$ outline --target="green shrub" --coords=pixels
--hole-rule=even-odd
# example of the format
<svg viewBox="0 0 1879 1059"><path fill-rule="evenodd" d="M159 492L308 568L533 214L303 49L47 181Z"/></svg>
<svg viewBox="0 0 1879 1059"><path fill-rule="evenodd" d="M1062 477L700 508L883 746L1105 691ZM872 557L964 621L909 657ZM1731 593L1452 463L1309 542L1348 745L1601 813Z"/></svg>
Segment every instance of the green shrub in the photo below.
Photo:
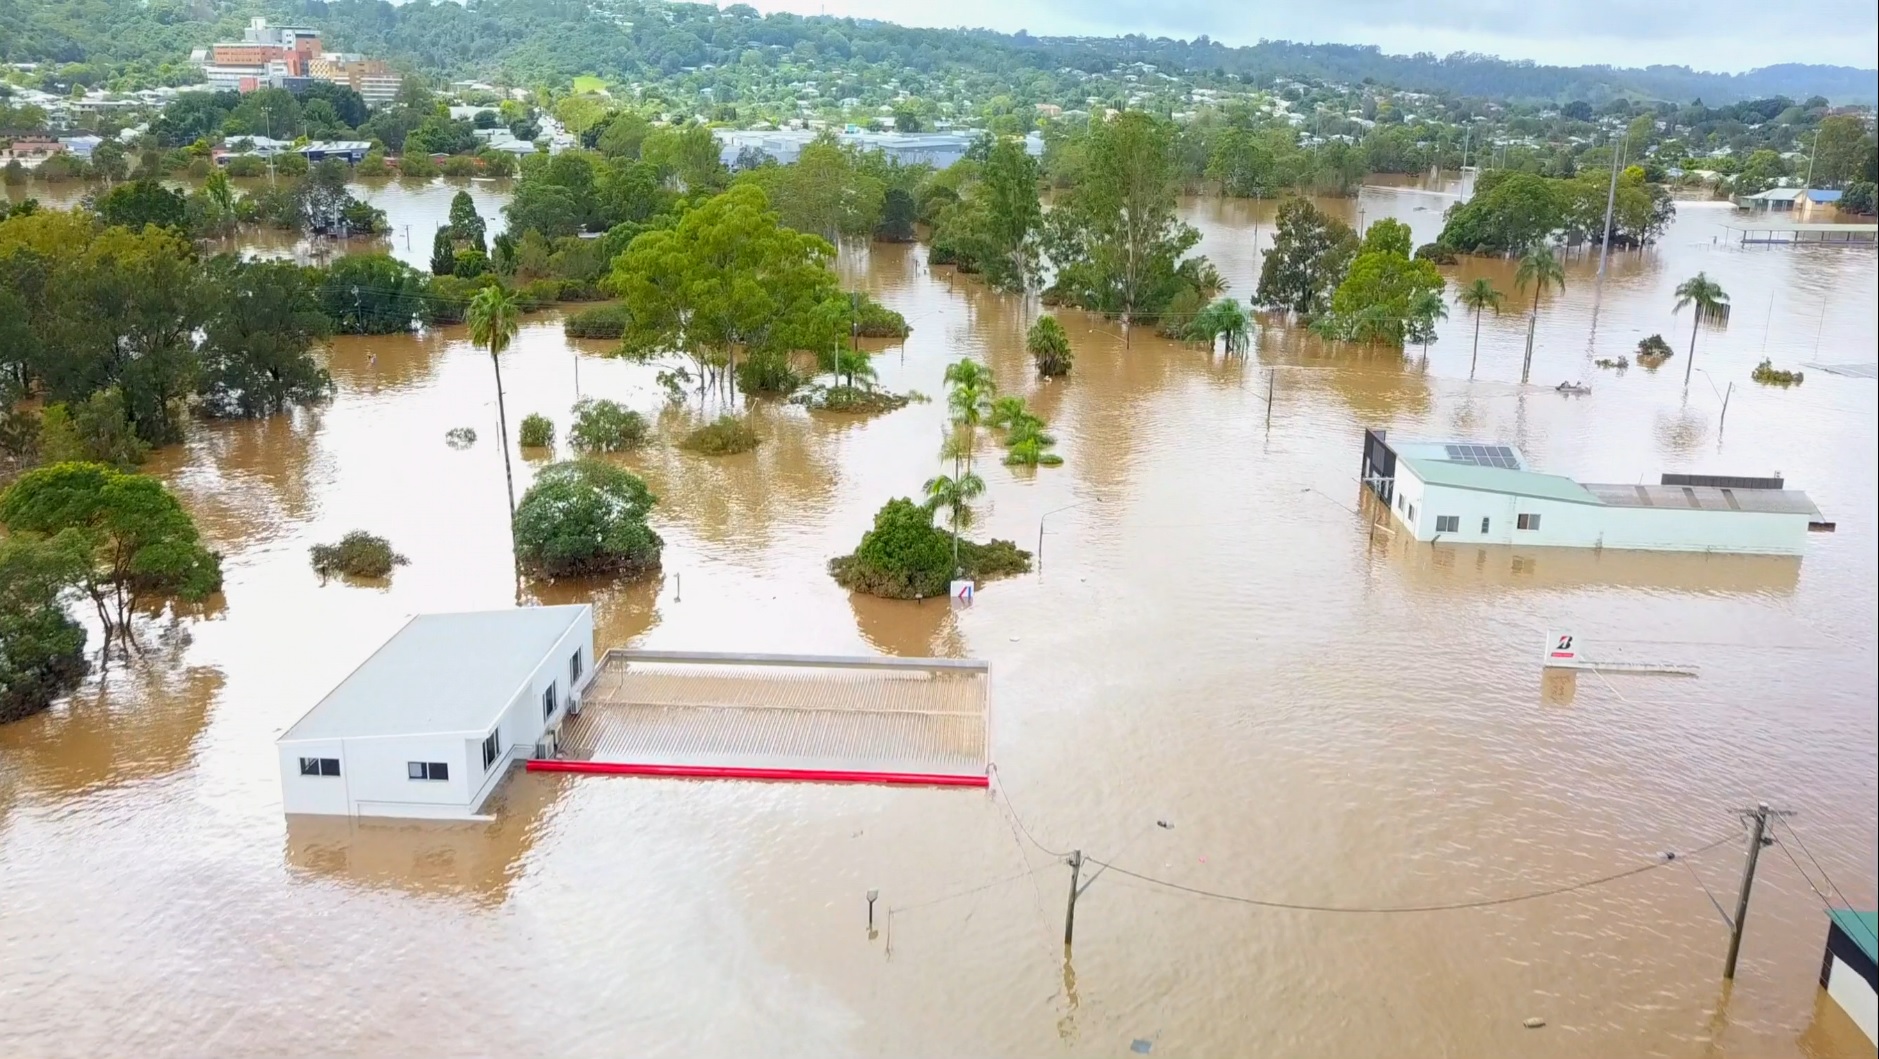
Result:
<svg viewBox="0 0 1879 1059"><path fill-rule="evenodd" d="M112 387L95 392L85 399L71 404L55 403L47 406L39 418L37 448L39 459L46 463L79 462L101 463L123 470L142 464L150 449L136 434L129 420L121 392Z"/></svg>
<svg viewBox="0 0 1879 1059"><path fill-rule="evenodd" d="M521 312L534 312L543 309L559 300L559 281L549 279L532 281L516 288L518 306Z"/></svg>
<svg viewBox="0 0 1879 1059"><path fill-rule="evenodd" d="M1753 370L1751 376L1754 381L1766 385L1775 385L1785 387L1802 384L1805 373L1774 368L1770 358L1764 358Z"/></svg>
<svg viewBox="0 0 1879 1059"><path fill-rule="evenodd" d="M43 540L23 535L0 539L0 726L48 708L55 699L75 689L90 669L85 654L86 630L68 615L61 597L83 581L86 565L82 541L69 534Z"/></svg>
<svg viewBox="0 0 1879 1059"><path fill-rule="evenodd" d="M483 251L475 249L461 249L454 252L452 274L458 278L473 279L482 276L490 271L489 259Z"/></svg>
<svg viewBox="0 0 1879 1059"><path fill-rule="evenodd" d="M368 151L367 155L354 167L354 175L361 178L377 178L389 175L390 169L385 151L379 147Z"/></svg>
<svg viewBox="0 0 1879 1059"><path fill-rule="evenodd" d="M629 314L624 305L602 305L572 313L564 320L564 331L567 336L573 338L608 339L621 339L630 321ZM555 281L539 281L544 282L560 284Z"/></svg>
<svg viewBox="0 0 1879 1059"><path fill-rule="evenodd" d="M262 176L268 172L268 166L266 160L259 156L250 154L229 157L223 170L231 177L242 177L246 178Z"/></svg>
<svg viewBox="0 0 1879 1059"><path fill-rule="evenodd" d="M522 419L519 430L519 444L524 447L539 448L552 446L554 437L554 426L552 420L540 414L531 413Z"/></svg>
<svg viewBox="0 0 1879 1059"><path fill-rule="evenodd" d="M543 469L518 505L514 524L518 560L526 571L542 576L557 577L608 574L642 575L657 569L663 542L645 521L657 499L637 476L604 461L587 459L553 464Z"/></svg>
<svg viewBox="0 0 1879 1059"><path fill-rule="evenodd" d="M465 427L457 427L447 431L445 435L446 442L451 448L461 449L473 446L477 439L477 433L473 428Z"/></svg>
<svg viewBox="0 0 1879 1059"><path fill-rule="evenodd" d="M310 549L311 566L323 579L336 575L366 578L388 577L396 566L408 564L406 557L394 551L386 539L361 530L346 533L336 544L317 544Z"/></svg>
<svg viewBox="0 0 1879 1059"><path fill-rule="evenodd" d="M476 159L469 155L452 155L445 158L438 168L445 177L461 178L468 177L475 175L479 168Z"/></svg>
<svg viewBox="0 0 1879 1059"><path fill-rule="evenodd" d="M419 152L410 152L400 156L398 168L401 176L412 178L428 179L439 175L439 168L429 155Z"/></svg>
<svg viewBox="0 0 1879 1059"><path fill-rule="evenodd" d="M852 591L889 598L910 599L946 596L954 575L952 534L933 525L931 510L903 497L884 504L853 554L830 560L829 571L838 583ZM958 543L959 570L969 579L980 581L1026 572L1031 568L1031 555L1008 540L995 540L982 544L960 539Z"/></svg>
<svg viewBox="0 0 1879 1059"><path fill-rule="evenodd" d="M1416 250L1414 257L1418 260L1427 260L1438 265L1451 265L1456 263L1458 259L1458 253L1453 247L1438 241L1424 244Z"/></svg>
<svg viewBox="0 0 1879 1059"><path fill-rule="evenodd" d="M435 276L425 284L422 305L423 318L427 324L444 325L463 323L467 312L468 304L478 291L486 287L501 285L499 278L491 272L468 279L453 275Z"/></svg>
<svg viewBox="0 0 1879 1059"><path fill-rule="evenodd" d="M308 173L310 166L306 156L292 152L285 152L274 157L274 169L278 175L303 176Z"/></svg>
<svg viewBox="0 0 1879 1059"><path fill-rule="evenodd" d="M913 398L886 390L843 385L815 386L806 392L790 398L791 402L814 410L852 414L875 414L896 410L909 404Z"/></svg>
<svg viewBox="0 0 1879 1059"><path fill-rule="evenodd" d="M881 305L864 292L858 295L859 305L856 315L857 334L865 337L888 338L904 338L911 334L911 330L902 314Z"/></svg>
<svg viewBox="0 0 1879 1059"><path fill-rule="evenodd" d="M792 393L804 383L804 377L796 371L788 354L780 351L763 351L748 355L736 365L738 387L746 393L780 395Z"/></svg>
<svg viewBox="0 0 1879 1059"><path fill-rule="evenodd" d="M569 443L577 449L589 452L617 452L637 447L645 441L649 431L648 423L642 415L610 400L588 398L577 402L572 408L573 420L568 432Z"/></svg>
<svg viewBox="0 0 1879 1059"><path fill-rule="evenodd" d="M1653 334L1639 341L1636 352L1639 362L1648 368L1655 368L1674 355L1673 350L1660 334Z"/></svg>
<svg viewBox="0 0 1879 1059"><path fill-rule="evenodd" d="M692 430L680 443L682 448L702 454L717 456L737 454L749 451L757 447L762 440L744 419L730 415L723 415L713 422Z"/></svg>

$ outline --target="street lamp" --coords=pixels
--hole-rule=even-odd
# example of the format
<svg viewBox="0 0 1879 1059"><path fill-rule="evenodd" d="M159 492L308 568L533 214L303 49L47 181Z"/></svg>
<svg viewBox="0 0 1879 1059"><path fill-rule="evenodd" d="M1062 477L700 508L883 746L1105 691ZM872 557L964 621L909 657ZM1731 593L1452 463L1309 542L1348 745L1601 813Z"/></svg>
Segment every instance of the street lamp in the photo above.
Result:
<svg viewBox="0 0 1879 1059"><path fill-rule="evenodd" d="M1080 507L1093 502L1101 503L1103 499L1099 496L1092 496L1081 501L1045 512L1040 517L1036 555L1039 572L1041 573L1042 565L1043 544L1045 529L1045 521L1050 515Z"/></svg>

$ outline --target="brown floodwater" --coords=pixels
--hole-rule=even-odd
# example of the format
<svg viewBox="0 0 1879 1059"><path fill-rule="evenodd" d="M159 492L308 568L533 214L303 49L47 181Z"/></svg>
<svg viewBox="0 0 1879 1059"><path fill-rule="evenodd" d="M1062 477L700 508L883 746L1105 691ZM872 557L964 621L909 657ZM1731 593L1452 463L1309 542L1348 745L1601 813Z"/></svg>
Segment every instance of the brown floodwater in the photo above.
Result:
<svg viewBox="0 0 1879 1059"><path fill-rule="evenodd" d="M1800 811L1793 827L1848 900L1874 902L1876 485L1875 383L1812 371L1791 391L1750 384L1751 366L1873 361L1879 274L1870 251L1730 248L1714 241L1723 212L1690 206L1657 248L1615 257L1592 335L1595 260L1573 259L1565 292L1542 298L1531 388L1517 385L1526 319L1515 309L1483 320L1477 382L1467 382L1472 323L1457 308L1427 356L1333 347L1276 326L1260 327L1248 357L1229 358L1065 311L1078 362L1067 380L1036 381L1021 342L1039 307L926 267L921 247L855 248L841 266L916 329L874 357L883 385L938 395L948 360L978 357L1050 419L1065 466L1017 472L986 458L982 532L1045 548L1040 572L986 586L971 610L851 597L825 575L882 504L940 471L941 402L862 420L760 404L758 451L714 460L669 444L700 407L668 407L649 368L606 358L606 343L569 343L552 312L529 319L504 363L510 421L537 410L564 424L576 393L610 397L655 415L660 440L624 461L651 482L667 547L660 581L530 586L535 599L594 602L601 646L965 655L992 661L992 753L1004 793L512 775L489 826L283 819L272 740L411 613L512 603L491 366L458 330L334 341L328 358L340 392L330 406L256 423L205 424L153 461L227 558L225 599L145 627L145 659L96 677L69 701L0 734L0 1055L1127 1055L1137 1039L1164 1055L1870 1057L1858 1030L1817 988L1825 916L1783 844L1763 854L1737 982L1719 979L1727 933L1703 886L1731 902L1743 843L1594 889L1470 911L1368 915L1287 911L1194 897L1117 873L1099 874L1079 902L1073 961L1061 946L1067 848L1190 887L1287 903L1381 906L1491 899L1604 875L1738 832L1734 809L1763 800ZM1839 524L1798 559L1418 545L1374 534L1356 476L1363 428L1518 443L1540 468L1610 481L1680 470L1786 475ZM1184 207L1238 296L1252 292L1273 204L1200 200ZM411 560L385 585L319 584L305 550L357 526L386 535ZM1700 665L1701 677L1541 677L1540 636L1560 625L1613 656ZM1697 380L1683 389L1688 317L1671 313L1673 287L1703 269L1735 296L1730 326L1700 335ZM1439 190L1374 188L1328 209L1405 219L1425 241L1450 200ZM1679 351L1667 366L1618 375L1589 365L1661 330ZM382 192L394 227L442 217L452 186ZM1510 268L1489 260L1450 271L1512 287ZM880 889L881 936L865 933L867 889ZM467 451L443 442L456 425L482 435ZM1561 378L1591 382L1589 397L1551 393Z"/></svg>

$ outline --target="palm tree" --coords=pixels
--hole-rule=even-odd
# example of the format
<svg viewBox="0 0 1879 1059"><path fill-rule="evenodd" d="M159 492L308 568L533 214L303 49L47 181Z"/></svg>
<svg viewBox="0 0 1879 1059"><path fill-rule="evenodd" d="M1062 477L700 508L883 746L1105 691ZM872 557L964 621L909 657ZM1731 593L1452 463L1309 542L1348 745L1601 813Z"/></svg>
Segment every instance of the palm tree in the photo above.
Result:
<svg viewBox="0 0 1879 1059"><path fill-rule="evenodd" d="M965 468L970 471L972 450L975 446L977 427L984 423L994 391L992 377L988 368L976 361L960 360L948 366L943 379L950 385L948 403L954 423L967 428L967 445L965 451Z"/></svg>
<svg viewBox="0 0 1879 1059"><path fill-rule="evenodd" d="M833 357L834 372L838 377L846 380L846 385L851 389L855 388L857 379L870 388L877 376L868 353L850 350L838 350Z"/></svg>
<svg viewBox="0 0 1879 1059"><path fill-rule="evenodd" d="M466 317L473 345L489 350L495 377L500 431L499 435L505 470L506 496L509 508L512 548L514 539L515 502L506 423L506 411L500 367L500 356L509 346L518 330L519 310L515 294L498 286L482 288L469 302L466 311Z"/></svg>
<svg viewBox="0 0 1879 1059"><path fill-rule="evenodd" d="M1694 306L1692 334L1685 383L1687 388L1690 380L1699 325L1706 319L1715 320L1728 311L1729 295L1716 283L1708 279L1705 272L1699 272L1696 276L1683 282L1674 290L1677 300L1673 309L1673 314L1688 306Z"/></svg>
<svg viewBox="0 0 1879 1059"><path fill-rule="evenodd" d="M1009 395L994 399L991 403L986 419L987 424L994 428L1009 428L1021 418L1029 415L1023 397Z"/></svg>
<svg viewBox="0 0 1879 1059"><path fill-rule="evenodd" d="M1189 324L1187 336L1191 341L1205 341L1210 347L1224 335L1227 354L1237 354L1245 350L1250 322L1236 300L1222 298L1207 306Z"/></svg>
<svg viewBox="0 0 1879 1059"><path fill-rule="evenodd" d="M1050 316L1041 316L1027 333L1027 349L1033 358L1038 374L1045 376L1060 376L1069 373L1073 362L1073 356L1067 335L1056 319Z"/></svg>
<svg viewBox="0 0 1879 1059"><path fill-rule="evenodd" d="M976 473L966 472L956 478L944 475L937 476L925 482L926 506L929 511L947 510L955 534L971 526L974 520L974 513L970 505L971 501L982 495L986 485Z"/></svg>
<svg viewBox="0 0 1879 1059"><path fill-rule="evenodd" d="M1563 269L1550 248L1540 243L1534 243L1522 256L1516 274L1517 287L1523 290L1530 284L1534 287L1534 298L1531 312L1529 334L1521 380L1524 385L1529 379L1532 352L1532 336L1537 324L1537 308L1541 293L1549 284L1563 292L1565 285Z"/></svg>
<svg viewBox="0 0 1879 1059"><path fill-rule="evenodd" d="M1473 351L1471 355L1470 380L1474 379L1478 352L1480 320L1483 310L1492 309L1498 316L1504 299L1504 293L1497 288L1487 278L1475 278L1460 294L1460 303L1476 316Z"/></svg>
<svg viewBox="0 0 1879 1059"><path fill-rule="evenodd" d="M1423 359L1427 359L1427 346L1436 339L1435 322L1448 319L1447 302L1440 292L1424 289L1414 297L1409 306L1411 337L1423 346Z"/></svg>

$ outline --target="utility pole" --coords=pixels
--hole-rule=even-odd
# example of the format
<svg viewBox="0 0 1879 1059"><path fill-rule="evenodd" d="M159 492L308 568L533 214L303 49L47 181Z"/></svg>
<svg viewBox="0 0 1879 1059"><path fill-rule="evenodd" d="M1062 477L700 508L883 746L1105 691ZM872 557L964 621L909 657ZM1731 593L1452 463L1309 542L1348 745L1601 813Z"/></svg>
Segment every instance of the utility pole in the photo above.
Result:
<svg viewBox="0 0 1879 1059"><path fill-rule="evenodd" d="M1602 287L1606 272L1615 203L1615 193L1619 170L1619 144L1615 137L1611 146L1613 155L1611 175L1608 190L1608 199L1601 239L1599 265L1596 280L1594 313L1595 317L1602 299Z"/></svg>
<svg viewBox="0 0 1879 1059"><path fill-rule="evenodd" d="M1806 177L1804 181L1804 188L1811 188L1811 176L1814 166L1814 162L1817 155L1818 147L1818 143L1820 136L1821 130L1817 125L1815 140L1809 158L1809 163Z"/></svg>
<svg viewBox="0 0 1879 1059"><path fill-rule="evenodd" d="M1772 809L1765 801L1752 810L1740 810L1740 815L1753 818L1753 828L1734 916L1730 924L1731 936L1724 968L1724 979L1734 980L1743 931L1760 850L1774 840L1765 836L1770 817L1792 816L1792 811Z"/></svg>
<svg viewBox="0 0 1879 1059"><path fill-rule="evenodd" d="M1276 388L1276 369L1269 369L1268 389L1266 404L1265 428L1268 435L1270 431L1273 399Z"/></svg>
<svg viewBox="0 0 1879 1059"><path fill-rule="evenodd" d="M1079 893L1080 871L1083 861L1082 851L1078 849L1073 851L1069 860L1072 871L1072 875L1067 904L1064 938L1066 950L1070 947L1073 938L1075 905Z"/></svg>

